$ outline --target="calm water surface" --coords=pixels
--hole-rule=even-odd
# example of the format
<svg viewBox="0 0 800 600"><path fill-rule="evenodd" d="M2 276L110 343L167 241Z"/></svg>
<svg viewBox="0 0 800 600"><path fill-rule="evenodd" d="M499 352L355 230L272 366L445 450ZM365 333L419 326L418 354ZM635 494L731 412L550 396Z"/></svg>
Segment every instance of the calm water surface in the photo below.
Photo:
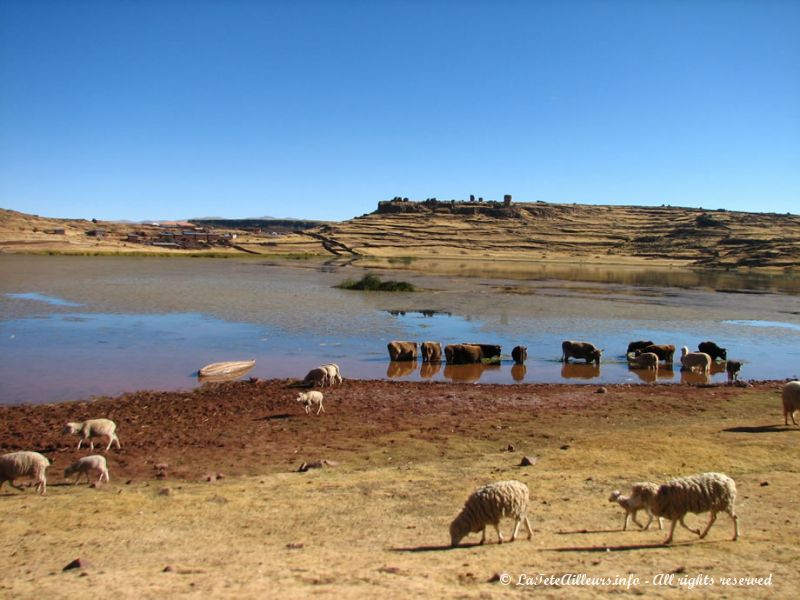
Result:
<svg viewBox="0 0 800 600"><path fill-rule="evenodd" d="M701 274L650 270L615 281L605 271L571 269L558 280L553 270L544 278L539 268L527 278L516 272L514 279L470 273L471 277L390 272L381 275L413 281L426 291L412 294L358 293L332 287L346 278L360 277L364 272L354 267L307 263L291 266L259 260L230 260L4 256L0 263L0 403L50 402L116 394L139 389L189 389L197 385L196 370L209 362L256 358L257 364L248 376L302 378L309 369L325 362L338 362L345 377L497 383L532 382L642 383L652 381L653 374L629 369L623 355L629 341L642 338L696 349L698 342L711 339L728 348L729 358L744 360L743 379L781 379L800 375L800 306L793 277L744 276L737 288L735 275L725 274L724 289ZM497 366L459 366L389 363L385 344L391 340L501 343L506 358ZM605 349L601 367L560 364L560 346L563 339L588 340ZM658 382L704 381L700 376L683 373L676 369L659 371ZM528 346L528 360L524 366L514 366L508 355L517 344ZM724 368L719 365L709 381L725 381Z"/></svg>

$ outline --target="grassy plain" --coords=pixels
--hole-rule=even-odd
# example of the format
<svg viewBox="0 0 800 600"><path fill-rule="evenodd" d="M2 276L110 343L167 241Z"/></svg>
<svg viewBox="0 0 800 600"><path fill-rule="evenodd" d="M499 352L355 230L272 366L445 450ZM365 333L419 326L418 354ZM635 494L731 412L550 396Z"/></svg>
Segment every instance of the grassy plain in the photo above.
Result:
<svg viewBox="0 0 800 600"><path fill-rule="evenodd" d="M20 598L75 598L109 594L115 598L415 597L503 598L536 591L545 597L678 596L705 575L715 583L694 589L698 597L791 597L800 582L796 567L796 495L800 477L795 458L800 429L783 425L777 382L748 387L608 386L604 395L593 386L508 386L352 381L326 393L326 413L308 416L287 397L287 381L263 381L208 386L191 394L143 393L89 403L1 408L0 439L5 452L18 446L38 447L54 459L47 496L2 488L1 596ZM733 543L731 521L722 514L704 541L678 527L673 546L661 546L667 531L621 530L623 512L607 500L610 491L640 481L713 470L725 472L737 480L741 538ZM467 537L463 547L448 548L448 525L472 490L485 482L509 478L524 480L530 487L533 540L477 546L478 535ZM124 449L109 452L112 482L97 489L63 484L58 472L76 456L72 441L49 432L66 414L115 413ZM565 574L613 578L639 577L636 585L545 585L537 578ZM721 577L771 577L772 586L723 586ZM326 458L336 465L298 473L300 462ZM170 463L167 479L155 480L151 467L159 461ZM62 567L79 556L90 563L86 569L62 572ZM523 455L537 457L533 467L518 467ZM226 477L209 483L204 475L222 470ZM689 525L704 523L708 515L688 516ZM515 585L526 574L540 585ZM511 586L495 580L508 573Z"/></svg>

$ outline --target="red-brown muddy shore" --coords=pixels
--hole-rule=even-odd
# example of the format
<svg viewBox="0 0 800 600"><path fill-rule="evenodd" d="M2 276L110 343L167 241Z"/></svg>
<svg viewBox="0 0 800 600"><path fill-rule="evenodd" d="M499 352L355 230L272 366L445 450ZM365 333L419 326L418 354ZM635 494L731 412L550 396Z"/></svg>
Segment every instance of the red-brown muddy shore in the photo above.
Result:
<svg viewBox="0 0 800 600"><path fill-rule="evenodd" d="M64 423L107 416L116 422L123 449L112 448L108 453L110 470L117 481L154 478L156 464L167 463L170 478L196 480L209 474L248 475L293 470L307 460L370 461L369 454L398 434L445 448L448 439L456 437L496 440L499 445L513 444L534 421L538 444L557 447L569 440L570 423L575 419L594 419L605 428L613 418L636 419L666 413L676 418L723 407L733 397L779 389L781 381L752 382L747 387L668 385L633 386L629 385L490 385L350 380L335 388L325 388L324 413L307 415L295 398L300 390L292 380L252 380L205 385L191 392L138 391L117 397L44 405L0 406L0 451L33 450L44 453L59 470L88 450L76 450L77 438L61 433Z"/></svg>

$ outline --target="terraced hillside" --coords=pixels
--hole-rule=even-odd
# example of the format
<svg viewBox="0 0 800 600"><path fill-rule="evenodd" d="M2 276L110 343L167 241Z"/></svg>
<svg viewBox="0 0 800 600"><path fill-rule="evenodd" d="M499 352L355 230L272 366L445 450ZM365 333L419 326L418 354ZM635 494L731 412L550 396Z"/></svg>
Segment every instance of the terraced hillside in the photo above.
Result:
<svg viewBox="0 0 800 600"><path fill-rule="evenodd" d="M288 234L254 228L240 229L225 221L228 227L211 230L227 238L191 249L193 253L356 257L366 266L407 259L422 259L590 262L625 265L686 265L717 268L757 267L776 269L796 269L800 267L800 216L669 207L605 206L572 204L473 202L411 202L397 199L380 203L375 212L343 222L328 224ZM0 209L0 252L129 253L186 253L188 249L174 248L175 244L154 245L146 243L162 234L164 228L142 225L44 218ZM103 236L91 236L93 229L102 229Z"/></svg>
<svg viewBox="0 0 800 600"><path fill-rule="evenodd" d="M376 212L347 221L307 231L303 236L318 240L329 253L345 255L390 258L407 257L446 257L509 259L588 259L609 262L651 261L663 264L686 264L715 267L758 267L791 268L800 266L800 216L736 212L667 207L606 206L529 203L504 206L498 203L391 202L382 202Z"/></svg>

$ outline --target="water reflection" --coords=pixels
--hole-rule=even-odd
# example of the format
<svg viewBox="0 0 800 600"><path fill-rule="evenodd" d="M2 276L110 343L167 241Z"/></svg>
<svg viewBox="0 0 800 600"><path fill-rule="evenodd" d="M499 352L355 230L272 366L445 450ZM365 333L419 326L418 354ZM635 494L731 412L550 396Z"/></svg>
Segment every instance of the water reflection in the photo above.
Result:
<svg viewBox="0 0 800 600"><path fill-rule="evenodd" d="M523 381L527 372L527 367L523 364L514 364L511 368L511 374L512 378L515 382L519 382Z"/></svg>
<svg viewBox="0 0 800 600"><path fill-rule="evenodd" d="M415 372L417 365L417 360L412 361L389 361L386 373L386 376L390 378L407 377Z"/></svg>
<svg viewBox="0 0 800 600"><path fill-rule="evenodd" d="M723 271L683 268L655 268L629 267L618 265L558 265L541 263L497 260L485 261L476 260L464 261L430 261L418 258L405 267L395 264L391 267L428 274L466 277L540 281L545 280L576 281L637 286L651 286L681 288L700 288L729 293L756 294L771 291L794 294L800 294L800 278L793 274L779 273ZM378 259L365 259L357 263L365 268L390 265Z"/></svg>
<svg viewBox="0 0 800 600"><path fill-rule="evenodd" d="M650 384L656 382L658 378L658 370L654 369L640 369L637 365L633 365L629 364L628 368L629 372L636 375L642 382Z"/></svg>
<svg viewBox="0 0 800 600"><path fill-rule="evenodd" d="M430 379L434 377L441 371L442 367L442 363L440 362L433 363L429 362L426 362L421 364L420 371L420 377L424 379Z"/></svg>
<svg viewBox="0 0 800 600"><path fill-rule="evenodd" d="M710 383L710 378L708 374L699 372L686 370L680 371L681 375L681 383L685 384L706 385Z"/></svg>
<svg viewBox="0 0 800 600"><path fill-rule="evenodd" d="M454 382L463 383L473 383L479 381L484 374L493 371L497 372L501 368L499 364L489 364L476 363L470 364L446 365L444 369L444 377Z"/></svg>
<svg viewBox="0 0 800 600"><path fill-rule="evenodd" d="M561 377L565 379L571 379L575 378L580 379L592 379L600 376L600 366L596 364L586 364L564 363L561 369Z"/></svg>

